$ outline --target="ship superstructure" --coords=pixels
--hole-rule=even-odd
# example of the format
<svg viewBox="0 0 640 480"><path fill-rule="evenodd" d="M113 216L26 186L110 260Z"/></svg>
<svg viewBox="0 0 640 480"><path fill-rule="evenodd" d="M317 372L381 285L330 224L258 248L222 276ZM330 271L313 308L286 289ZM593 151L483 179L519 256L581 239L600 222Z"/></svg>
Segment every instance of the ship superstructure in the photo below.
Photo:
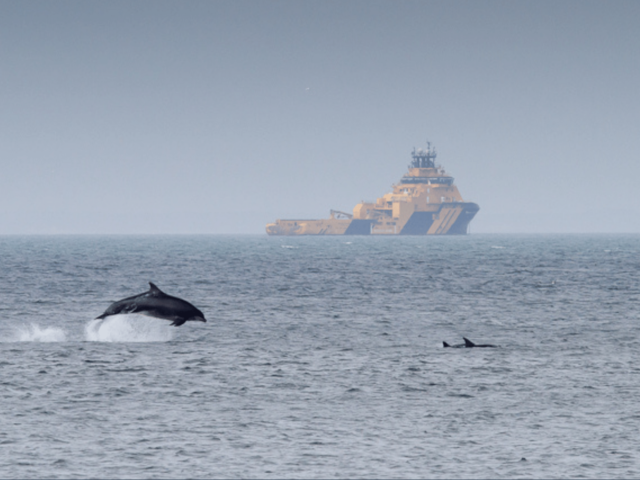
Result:
<svg viewBox="0 0 640 480"><path fill-rule="evenodd" d="M266 231L270 235L425 235L466 234L470 222L479 210L477 203L464 202L454 182L454 178L447 174L442 167L435 163L437 153L428 141L426 149L414 149L408 171L393 188L392 192L386 194L375 202L361 202L354 207L352 214L331 209L329 219L315 220L278 220L274 223L267 224Z"/></svg>

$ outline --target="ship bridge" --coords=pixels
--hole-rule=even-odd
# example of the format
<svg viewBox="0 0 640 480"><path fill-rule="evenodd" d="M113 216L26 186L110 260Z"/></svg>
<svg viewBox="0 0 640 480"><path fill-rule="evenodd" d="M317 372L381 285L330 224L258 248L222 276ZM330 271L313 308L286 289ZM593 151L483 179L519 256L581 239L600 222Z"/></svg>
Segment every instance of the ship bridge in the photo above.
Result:
<svg viewBox="0 0 640 480"><path fill-rule="evenodd" d="M454 182L454 178L445 174L444 170L435 164L437 153L435 149L431 147L431 143L427 142L427 149L413 149L412 154L412 162L408 165L409 173L405 175L401 178L400 183L405 184L425 184L444 185L451 186Z"/></svg>
<svg viewBox="0 0 640 480"><path fill-rule="evenodd" d="M400 182L403 184L414 184L418 183L447 185L451 186L454 182L454 178L449 176L440 177L420 176L406 176L406 175L401 178Z"/></svg>

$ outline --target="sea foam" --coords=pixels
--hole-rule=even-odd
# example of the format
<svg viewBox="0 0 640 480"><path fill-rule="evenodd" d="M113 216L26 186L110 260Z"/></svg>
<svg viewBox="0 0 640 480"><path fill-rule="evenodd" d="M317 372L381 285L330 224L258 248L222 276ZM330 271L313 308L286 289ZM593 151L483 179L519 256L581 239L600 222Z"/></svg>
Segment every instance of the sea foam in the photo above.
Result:
<svg viewBox="0 0 640 480"><path fill-rule="evenodd" d="M53 327L48 327L42 328L35 324L31 324L28 326L17 327L15 330L13 341L26 342L62 342L66 341L66 334L61 328Z"/></svg>
<svg viewBox="0 0 640 480"><path fill-rule="evenodd" d="M173 339L173 331L169 324L165 321L137 315L114 315L103 320L98 319L88 322L85 328L85 338L88 341L105 342L164 342Z"/></svg>

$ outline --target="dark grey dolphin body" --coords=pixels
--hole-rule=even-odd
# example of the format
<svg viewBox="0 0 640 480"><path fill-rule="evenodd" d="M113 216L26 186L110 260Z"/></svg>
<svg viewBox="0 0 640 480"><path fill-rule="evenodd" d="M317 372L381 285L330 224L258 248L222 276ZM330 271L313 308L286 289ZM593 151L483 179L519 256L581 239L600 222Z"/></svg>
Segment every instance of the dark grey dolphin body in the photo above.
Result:
<svg viewBox="0 0 640 480"><path fill-rule="evenodd" d="M488 344L476 344L472 342L468 339L464 337L463 338L464 342L465 340L465 347L468 348L494 348L498 347L496 345Z"/></svg>
<svg viewBox="0 0 640 480"><path fill-rule="evenodd" d="M488 344L476 344L464 337L463 338L465 342L466 343L462 344L451 345L446 342L443 341L443 348L497 348L497 346L496 345Z"/></svg>
<svg viewBox="0 0 640 480"><path fill-rule="evenodd" d="M97 319L102 319L110 315L136 313L172 321L172 326L179 326L188 321L196 321L207 322L203 313L190 303L179 298L168 295L163 292L153 283L149 282L150 288L147 292L120 300L111 304L103 314L97 317Z"/></svg>

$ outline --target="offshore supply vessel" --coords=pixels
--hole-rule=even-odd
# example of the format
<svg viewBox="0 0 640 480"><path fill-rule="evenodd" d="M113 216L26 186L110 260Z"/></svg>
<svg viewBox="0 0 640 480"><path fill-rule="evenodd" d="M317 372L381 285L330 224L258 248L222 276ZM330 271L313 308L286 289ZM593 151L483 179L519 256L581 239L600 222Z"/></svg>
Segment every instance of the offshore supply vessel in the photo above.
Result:
<svg viewBox="0 0 640 480"><path fill-rule="evenodd" d="M393 191L384 195L375 202L361 202L354 207L352 214L335 210L330 210L330 218L318 220L277 220L266 225L266 230L269 235L439 235L467 234L470 222L480 209L476 203L464 202L454 182L454 178L446 174L440 165L435 164L437 153L428 141L426 149L414 149L408 171L401 179L400 183L393 185Z"/></svg>

